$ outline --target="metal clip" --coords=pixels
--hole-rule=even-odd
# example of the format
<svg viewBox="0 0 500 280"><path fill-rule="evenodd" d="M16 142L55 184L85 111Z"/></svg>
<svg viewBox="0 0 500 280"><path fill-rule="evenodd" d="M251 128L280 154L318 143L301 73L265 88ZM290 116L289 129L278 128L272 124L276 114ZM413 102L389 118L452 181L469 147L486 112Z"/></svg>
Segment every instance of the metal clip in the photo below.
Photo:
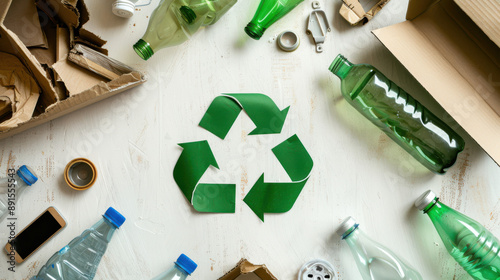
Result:
<svg viewBox="0 0 500 280"><path fill-rule="evenodd" d="M319 53L323 51L323 47L322 46L325 40L326 32L330 32L331 30L326 14L323 10L317 9L312 11L309 17L308 25L306 33L312 36L316 45L316 51Z"/></svg>

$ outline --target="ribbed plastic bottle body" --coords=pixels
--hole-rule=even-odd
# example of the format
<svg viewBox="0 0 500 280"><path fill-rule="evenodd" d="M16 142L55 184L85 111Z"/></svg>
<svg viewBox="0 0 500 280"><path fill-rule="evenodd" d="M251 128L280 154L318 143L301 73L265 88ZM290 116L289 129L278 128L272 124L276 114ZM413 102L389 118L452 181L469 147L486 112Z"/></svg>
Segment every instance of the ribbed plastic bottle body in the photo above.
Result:
<svg viewBox="0 0 500 280"><path fill-rule="evenodd" d="M346 100L350 104L427 168L436 173L442 174L455 163L458 155L464 148L464 140L452 129L407 93L371 65L363 64L352 65L344 58L340 56L332 63L331 71L342 79L341 84L341 91Z"/></svg>
<svg viewBox="0 0 500 280"><path fill-rule="evenodd" d="M245 32L252 38L258 40L262 36L266 29L270 27L274 23L280 19L292 10L304 0L261 0L259 5L254 16L250 22L245 28Z"/></svg>
<svg viewBox="0 0 500 280"><path fill-rule="evenodd" d="M369 238L364 232L357 228L344 238L348 245L355 259L359 271L362 276L363 280L423 280L419 273L390 250L384 246Z"/></svg>
<svg viewBox="0 0 500 280"><path fill-rule="evenodd" d="M473 278L479 280L500 279L500 247L499 240L494 236L480 224L474 220L460 213L440 202L437 202L426 211L429 216L449 253Z"/></svg>
<svg viewBox="0 0 500 280"><path fill-rule="evenodd" d="M173 265L175 266L152 279L153 280L185 280L189 275L177 265Z"/></svg>
<svg viewBox="0 0 500 280"><path fill-rule="evenodd" d="M73 239L68 245L64 247L58 252L54 254L40 270L37 276L32 279L39 280L71 280L75 279L82 280L89 280L94 278L101 259L104 254L116 228L112 223L105 218L103 218L93 226L85 231L79 236Z"/></svg>
<svg viewBox="0 0 500 280"><path fill-rule="evenodd" d="M238 0L162 0L156 9L152 13L146 32L139 42L134 45L134 49L141 58L148 59L159 50L164 48L178 45L186 41L203 26L215 24Z"/></svg>
<svg viewBox="0 0 500 280"><path fill-rule="evenodd" d="M17 202L20 196L29 185L24 182L17 174L16 174L11 177L4 178L0 178L0 222L2 222L9 212L9 201L17 206ZM16 191L12 191L13 188Z"/></svg>

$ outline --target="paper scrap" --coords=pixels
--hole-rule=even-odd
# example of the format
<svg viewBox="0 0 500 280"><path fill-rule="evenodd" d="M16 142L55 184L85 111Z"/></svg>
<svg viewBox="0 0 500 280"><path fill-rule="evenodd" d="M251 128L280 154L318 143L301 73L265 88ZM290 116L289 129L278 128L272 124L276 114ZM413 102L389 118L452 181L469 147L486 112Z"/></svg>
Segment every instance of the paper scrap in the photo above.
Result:
<svg viewBox="0 0 500 280"><path fill-rule="evenodd" d="M352 25L356 25L360 23L365 24L375 16L390 0L380 0L374 5L366 11L362 4L357 0L343 0L343 3L340 9L339 13Z"/></svg>
<svg viewBox="0 0 500 280"><path fill-rule="evenodd" d="M218 168L218 165L207 141L194 142L178 144L184 149L175 165L173 173L175 181L187 199L198 212L235 213L235 206L236 188L235 184L207 184L199 183L199 181L207 169L211 166Z"/></svg>
<svg viewBox="0 0 500 280"><path fill-rule="evenodd" d="M12 118L11 118L0 123L0 131L6 130L15 127L19 124L27 121L31 119L39 97L40 90L34 78L31 76L29 71L16 56L6 53L0 52L0 100L2 100L4 104L4 109L1 111L6 111L5 106L6 102L11 105Z"/></svg>
<svg viewBox="0 0 500 280"><path fill-rule="evenodd" d="M241 259L234 268L223 276L217 280L278 280L268 269L265 265L255 265L251 263L245 259Z"/></svg>
<svg viewBox="0 0 500 280"><path fill-rule="evenodd" d="M253 187L243 200L263 222L265 213L284 213L291 209L300 194L310 175L313 165L313 161L296 134L271 149L293 182L265 182L263 173ZM198 182L210 166L219 167L207 141L198 141L178 144L184 148L174 168L174 178L180 189L196 210L201 212L234 213L235 207L236 186L232 184L207 184ZM271 98L262 94L225 94L214 99L199 125L221 138L225 138L232 125L243 108L257 126L250 134L260 134L279 133L284 123L289 107L280 111Z"/></svg>
<svg viewBox="0 0 500 280"><path fill-rule="evenodd" d="M271 134L280 133L284 124L289 108L288 107L280 111L279 109L271 98L263 94L250 93L248 94L226 94L216 97L212 102L199 124L202 127L206 129L222 139L226 136L242 109L246 112L252 121L257 126L254 130L250 132L250 135L263 134Z"/></svg>
<svg viewBox="0 0 500 280"><path fill-rule="evenodd" d="M310 176L313 166L313 161L309 154L297 136L298 135L294 135L272 149L273 152L293 182L264 182L264 172L260 177L246 196L245 195L244 201L261 220L264 221L264 213L283 213L289 211L293 206Z"/></svg>

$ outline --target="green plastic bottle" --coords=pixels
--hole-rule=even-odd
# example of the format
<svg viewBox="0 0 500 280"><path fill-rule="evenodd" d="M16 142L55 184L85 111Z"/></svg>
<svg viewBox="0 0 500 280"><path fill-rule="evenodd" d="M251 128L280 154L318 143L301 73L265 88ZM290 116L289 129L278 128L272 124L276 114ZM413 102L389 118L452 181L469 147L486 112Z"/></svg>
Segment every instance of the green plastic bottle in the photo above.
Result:
<svg viewBox="0 0 500 280"><path fill-rule="evenodd" d="M367 64L358 64L354 65L341 55L338 55L330 66L329 70L341 79L341 92L345 99L362 114L431 171L442 174L455 163L458 155L464 148L464 141L458 134L402 89L386 77L382 73L372 66Z"/></svg>
<svg viewBox="0 0 500 280"><path fill-rule="evenodd" d="M415 203L415 207L427 214L433 223L439 234L447 250L454 259L476 280L483 280L500 279L500 247L499 240L494 236L480 224L476 221L462 214L440 202L434 193L429 190L420 196Z"/></svg>
<svg viewBox="0 0 500 280"><path fill-rule="evenodd" d="M164 48L178 45L186 41L202 26L212 25L220 19L238 0L162 0L152 14L145 34L133 47L137 54L146 61L156 52Z"/></svg>
<svg viewBox="0 0 500 280"><path fill-rule="evenodd" d="M284 16L304 0L261 0L257 10L253 18L244 29L247 34L252 38L258 40L260 39L267 28L280 19Z"/></svg>

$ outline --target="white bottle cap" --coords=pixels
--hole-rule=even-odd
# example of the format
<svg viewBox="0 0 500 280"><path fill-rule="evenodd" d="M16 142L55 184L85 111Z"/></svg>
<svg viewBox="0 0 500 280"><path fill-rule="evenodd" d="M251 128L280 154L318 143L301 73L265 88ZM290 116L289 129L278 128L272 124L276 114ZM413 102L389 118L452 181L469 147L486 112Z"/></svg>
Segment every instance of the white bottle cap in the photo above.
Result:
<svg viewBox="0 0 500 280"><path fill-rule="evenodd" d="M116 0L112 5L112 10L114 14L121 17L128 18L132 17L134 15L135 7L135 3L129 0Z"/></svg>
<svg viewBox="0 0 500 280"><path fill-rule="evenodd" d="M436 198L436 194L433 191L429 190L425 192L415 201L415 207L419 209L419 210L423 210Z"/></svg>
<svg viewBox="0 0 500 280"><path fill-rule="evenodd" d="M343 236L345 232L346 232L357 224L356 220L353 217L349 216L340 224L336 232L339 236Z"/></svg>

